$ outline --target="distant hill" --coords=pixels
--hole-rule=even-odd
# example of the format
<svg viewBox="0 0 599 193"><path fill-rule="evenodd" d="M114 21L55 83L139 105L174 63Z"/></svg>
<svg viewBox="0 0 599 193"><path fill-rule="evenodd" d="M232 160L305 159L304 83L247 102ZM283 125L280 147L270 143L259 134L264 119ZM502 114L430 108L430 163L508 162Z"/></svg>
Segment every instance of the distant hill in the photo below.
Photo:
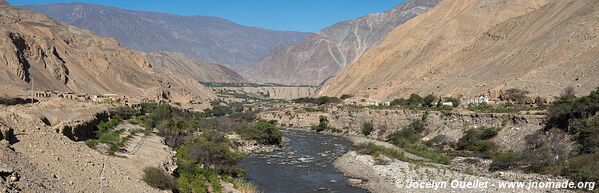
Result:
<svg viewBox="0 0 599 193"><path fill-rule="evenodd" d="M386 37L381 44L370 49L354 64L333 78L324 85L321 95L339 95L349 93L381 99L389 99L414 93L425 94L474 96L483 94L496 95L502 90L517 88L529 90L532 95L557 96L568 86L574 86L579 93L587 93L599 86L599 46L598 29L599 23L599 0L526 0L516 1L494 0L466 0L454 1L446 0L430 11L413 19L397 28Z"/></svg>
<svg viewBox="0 0 599 193"><path fill-rule="evenodd" d="M242 77L234 71L222 65L202 62L196 59L191 58L181 53L167 52L156 52L152 53L147 53L146 56L152 64L152 67L166 76L185 76L193 79L199 82L208 82L231 83L235 83L246 82L243 77Z"/></svg>
<svg viewBox="0 0 599 193"><path fill-rule="evenodd" d="M254 63L266 55L275 47L299 42L312 33L277 31L253 27L243 26L221 18L200 16L180 16L168 14L127 10L90 4L74 3L67 4L52 4L24 6L23 8L33 11L43 13L54 19L93 31L104 36L114 37L121 43L130 48L148 52L165 51L182 53L209 63L216 63L230 65L235 68L245 65Z"/></svg>
<svg viewBox="0 0 599 193"><path fill-rule="evenodd" d="M440 0L408 0L408 1L386 12L372 14L359 18L338 23L323 30L299 43L276 48L273 52L262 59L255 65L249 66L243 70L242 75L252 82L265 83L275 83L293 85L317 85L334 75L339 71L349 66L371 47L379 42L392 30L409 20L427 11L438 4Z"/></svg>
<svg viewBox="0 0 599 193"><path fill-rule="evenodd" d="M22 9L12 7L4 2L0 1L0 87L10 89L2 92L12 92L17 89L24 90L31 88L32 84L35 90L41 91L46 90L92 94L118 94L140 99L144 98L155 99L159 96L172 95L182 102L201 99L205 100L216 97L211 90L201 85L197 80L183 82L184 77L175 74L179 82L169 81L170 77L161 70L153 68L152 63L143 53L125 48L112 38L105 38L89 31L55 21L42 14L29 12Z"/></svg>

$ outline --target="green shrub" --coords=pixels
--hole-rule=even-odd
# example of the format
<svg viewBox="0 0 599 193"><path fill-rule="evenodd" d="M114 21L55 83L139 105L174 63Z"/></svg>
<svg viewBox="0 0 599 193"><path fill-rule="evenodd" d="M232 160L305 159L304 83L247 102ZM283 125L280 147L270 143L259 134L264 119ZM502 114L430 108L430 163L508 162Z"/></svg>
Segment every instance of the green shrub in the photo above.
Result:
<svg viewBox="0 0 599 193"><path fill-rule="evenodd" d="M320 116L319 119L319 124L317 125L313 125L312 124L311 129L317 132L321 132L329 129L328 121L327 117L323 116Z"/></svg>
<svg viewBox="0 0 599 193"><path fill-rule="evenodd" d="M348 99L353 97L353 95L348 94L344 94L339 98L343 100Z"/></svg>
<svg viewBox="0 0 599 193"><path fill-rule="evenodd" d="M584 181L589 182L599 182L599 162L596 160L599 160L599 153L594 153L590 154L585 154L573 157L569 159L566 166L564 170L564 174L574 180L582 182Z"/></svg>
<svg viewBox="0 0 599 193"><path fill-rule="evenodd" d="M422 106L427 107L432 107L434 102L437 100L437 97L431 94L429 95L424 98L423 98L422 102Z"/></svg>
<svg viewBox="0 0 599 193"><path fill-rule="evenodd" d="M433 162L441 164L448 164L451 162L451 158L445 154L439 153L422 144L416 143L402 143L399 147L405 150L405 151L418 156L424 158L431 160Z"/></svg>
<svg viewBox="0 0 599 193"><path fill-rule="evenodd" d="M292 101L296 103L309 103L319 105L331 104L340 103L341 101L340 99L336 97L322 96L318 98L315 98L308 97L293 99Z"/></svg>
<svg viewBox="0 0 599 193"><path fill-rule="evenodd" d="M374 129L373 123L371 122L364 122L362 127L362 131L361 129L363 135L368 136L371 134Z"/></svg>
<svg viewBox="0 0 599 193"><path fill-rule="evenodd" d="M135 116L140 115L141 112L138 110L134 109L130 107L122 106L123 107L118 107L116 110L116 115L124 119L130 119L130 118Z"/></svg>
<svg viewBox="0 0 599 193"><path fill-rule="evenodd" d="M490 127L488 128L476 128L468 129L463 137L459 139L456 145L456 149L461 150L467 150L469 151L488 154L494 147L488 140L496 136L501 129L499 128L494 128Z"/></svg>
<svg viewBox="0 0 599 193"><path fill-rule="evenodd" d="M352 150L357 152L359 154L370 155L374 157L377 157L381 155L387 156L387 157L405 161L409 159L405 157L404 153L398 150L390 148L387 148L383 146L377 145L373 143L363 143L361 144L357 144L352 147Z"/></svg>
<svg viewBox="0 0 599 193"><path fill-rule="evenodd" d="M244 127L237 130L237 132L243 139L250 140L255 140L262 144L273 145L279 145L282 140L282 133L278 129L276 125L276 121L259 121L250 127Z"/></svg>
<svg viewBox="0 0 599 193"><path fill-rule="evenodd" d="M153 187L158 188L163 190L176 189L176 186L174 178L170 175L165 172L161 169L156 167L147 167L143 169L144 174L143 179L144 182Z"/></svg>
<svg viewBox="0 0 599 193"><path fill-rule="evenodd" d="M459 107L461 103L460 97L449 97L445 99L445 101L450 102L452 102L453 107L456 108L454 107Z"/></svg>
<svg viewBox="0 0 599 193"><path fill-rule="evenodd" d="M387 141L395 145L400 146L404 143L412 143L416 142L422 138L422 133L425 131L424 124L421 120L416 120L411 123L411 124L399 131L392 133L387 137Z"/></svg>
<svg viewBox="0 0 599 193"><path fill-rule="evenodd" d="M520 154L516 152L510 151L506 152L502 152L496 153L493 159L489 169L490 171L507 170L515 169L519 163L519 159L520 161L522 159Z"/></svg>

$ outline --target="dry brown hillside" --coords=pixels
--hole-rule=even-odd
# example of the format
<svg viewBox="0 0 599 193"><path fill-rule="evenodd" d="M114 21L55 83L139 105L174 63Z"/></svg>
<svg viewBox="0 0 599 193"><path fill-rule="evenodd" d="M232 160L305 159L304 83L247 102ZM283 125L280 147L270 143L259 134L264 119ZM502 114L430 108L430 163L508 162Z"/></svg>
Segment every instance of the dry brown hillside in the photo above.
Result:
<svg viewBox="0 0 599 193"><path fill-rule="evenodd" d="M14 8L3 2L0 8L0 57L0 84L2 88L8 88L12 89L19 88L23 90L31 88L32 84L35 90L47 90L94 94L114 93L136 97L142 97L153 98L165 92L176 96L180 99L190 100L194 98L207 98L214 97L210 90L200 85L184 92L186 85L169 82L169 77L161 77L161 73L156 74L151 64L142 53L133 51L123 47L112 38L103 38L91 32L57 22L41 14L31 13L18 8Z"/></svg>
<svg viewBox="0 0 599 193"><path fill-rule="evenodd" d="M516 1L494 0L445 0L437 7L397 28L377 47L370 50L353 65L328 82L321 91L321 95L338 95L346 93L355 93L381 99L407 95L414 93L446 95L457 94L471 96L513 87L524 88L535 94L550 96L555 96L567 86L576 86L579 92L585 93L597 86L596 80L599 76L597 40L599 29L599 2L591 0L547 0L520 0Z"/></svg>
<svg viewBox="0 0 599 193"><path fill-rule="evenodd" d="M429 10L438 4L440 0L410 0L386 12L370 14L356 19L340 22L332 26L328 27L298 43L279 47L253 65L246 67L242 73L248 80L261 83L274 83L294 85L318 85L354 62L368 49L379 42L396 27L417 16Z"/></svg>
<svg viewBox="0 0 599 193"><path fill-rule="evenodd" d="M202 82L245 82L245 80L238 74L234 71L222 65L202 62L196 59L191 58L181 53L169 52L156 52L145 54L152 64L152 66L156 71L164 73L167 76L182 76L189 77Z"/></svg>

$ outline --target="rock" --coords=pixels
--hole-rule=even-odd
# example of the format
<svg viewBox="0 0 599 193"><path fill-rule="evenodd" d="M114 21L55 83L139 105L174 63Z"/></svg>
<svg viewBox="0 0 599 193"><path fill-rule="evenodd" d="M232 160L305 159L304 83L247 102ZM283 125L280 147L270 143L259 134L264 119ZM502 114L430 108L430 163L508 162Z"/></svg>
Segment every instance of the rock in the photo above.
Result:
<svg viewBox="0 0 599 193"><path fill-rule="evenodd" d="M338 181L334 180L330 180L330 183L336 183Z"/></svg>
<svg viewBox="0 0 599 193"><path fill-rule="evenodd" d="M9 179L10 181L15 182L19 180L20 179L19 175L15 172L13 172Z"/></svg>
<svg viewBox="0 0 599 193"><path fill-rule="evenodd" d="M360 179L348 179L347 182L348 185L353 186L357 186L362 184L364 182Z"/></svg>
<svg viewBox="0 0 599 193"><path fill-rule="evenodd" d="M16 140L16 136L14 135L14 131L13 129L6 126L0 123L0 141L3 142L8 142L8 144L11 144L15 142Z"/></svg>

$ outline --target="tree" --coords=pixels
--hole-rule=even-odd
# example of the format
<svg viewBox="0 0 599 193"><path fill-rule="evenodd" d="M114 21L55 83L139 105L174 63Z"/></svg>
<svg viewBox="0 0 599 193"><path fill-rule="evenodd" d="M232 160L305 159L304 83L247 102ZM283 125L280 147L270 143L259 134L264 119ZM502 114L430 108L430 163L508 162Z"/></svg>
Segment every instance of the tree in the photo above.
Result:
<svg viewBox="0 0 599 193"><path fill-rule="evenodd" d="M562 92L560 96L560 100L569 100L575 98L575 93L576 95L574 88L575 87L570 86L568 87L566 87L563 92Z"/></svg>
<svg viewBox="0 0 599 193"><path fill-rule="evenodd" d="M391 102L390 101L390 106L403 106L407 104L407 101L405 99L401 98L400 99L396 99Z"/></svg>
<svg viewBox="0 0 599 193"><path fill-rule="evenodd" d="M431 94L427 96L423 99L422 105L428 107L432 107L433 105L433 104L437 98L433 95Z"/></svg>
<svg viewBox="0 0 599 193"><path fill-rule="evenodd" d="M408 99L409 106L417 106L423 103L423 98L417 94L411 94L409 98Z"/></svg>
<svg viewBox="0 0 599 193"><path fill-rule="evenodd" d="M521 89L516 88L512 88L505 91L504 96L505 94L505 99L509 101L513 101L517 104L525 104L528 98L526 95L530 93L529 91Z"/></svg>
<svg viewBox="0 0 599 193"><path fill-rule="evenodd" d="M143 169L144 174L143 179L144 183L145 182L150 186L164 190L171 189L175 189L176 187L175 181L173 177L165 172L161 169L156 167L147 167Z"/></svg>
<svg viewBox="0 0 599 193"><path fill-rule="evenodd" d="M445 101L452 102L452 106L454 107L458 107L461 103L461 102L460 98L462 97L450 97L445 99L447 100Z"/></svg>
<svg viewBox="0 0 599 193"><path fill-rule="evenodd" d="M374 129L373 124L372 122L364 122L362 128L362 133L363 135L368 136L371 134Z"/></svg>

